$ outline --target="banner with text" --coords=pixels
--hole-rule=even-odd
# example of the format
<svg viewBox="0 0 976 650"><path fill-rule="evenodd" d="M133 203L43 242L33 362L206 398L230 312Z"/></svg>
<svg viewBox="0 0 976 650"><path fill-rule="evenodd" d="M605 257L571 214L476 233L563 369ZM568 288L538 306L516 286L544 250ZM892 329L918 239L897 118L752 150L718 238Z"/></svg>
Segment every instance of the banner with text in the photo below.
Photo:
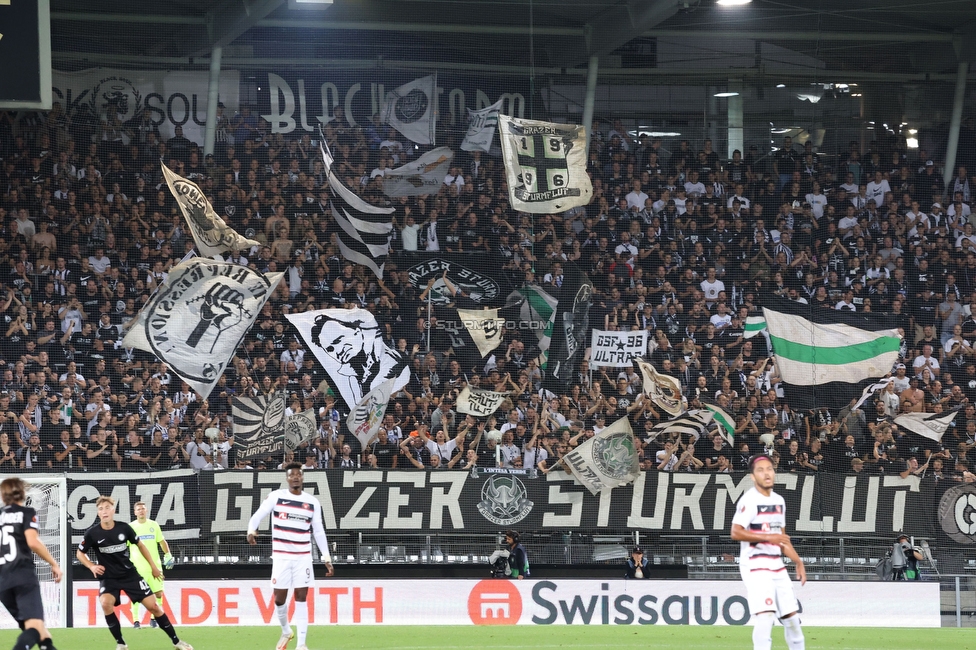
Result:
<svg viewBox="0 0 976 650"><path fill-rule="evenodd" d="M87 108L96 116L103 116L110 110L115 110L123 124L138 117L143 110L148 110L153 124L158 127L164 140L174 137L176 125L181 125L186 138L203 146L208 100L209 73L205 71L153 70L129 70L98 68L72 72L53 71L53 93L55 102L59 102L71 115L80 108ZM240 90L240 76L238 71L224 70L220 72L218 100L225 105L224 116L230 118L238 110Z"/></svg>
<svg viewBox="0 0 976 650"><path fill-rule="evenodd" d="M513 526L520 530L615 529L728 536L736 500L753 485L749 475L641 472L632 485L609 489L594 497L572 477L560 472L533 479L509 474L472 475L467 472L386 471L372 469L360 470L305 472L305 489L317 496L322 504L326 529L345 531L441 531L492 532ZM778 475L776 491L787 501L788 534L893 536L897 531L929 538L936 534L932 513L936 500L935 489L915 477L882 476L804 475L785 473ZM201 472L199 493L203 534L244 533L251 515L270 491L283 486L283 472L219 472Z"/></svg>
<svg viewBox="0 0 976 650"><path fill-rule="evenodd" d="M633 359L643 357L647 350L648 330L630 331L615 331L593 330L591 334L591 354L590 363L595 367L631 367Z"/></svg>
<svg viewBox="0 0 976 650"><path fill-rule="evenodd" d="M665 580L660 581L592 580L342 580L340 564L335 578L320 582L308 592L308 622L314 625L748 625L751 615L741 581ZM793 583L806 626L899 627L940 627L939 583L845 582L814 581L803 586ZM270 579L258 580L167 581L164 608L173 624L181 628L193 626L268 626L276 618ZM93 580L73 583L74 627L101 627L105 624L98 601L99 587ZM133 620L126 598L117 610L127 627ZM197 632L181 632L181 636L196 644ZM149 614L143 607L140 623L148 626ZM290 600L289 617L294 624L294 600Z"/></svg>

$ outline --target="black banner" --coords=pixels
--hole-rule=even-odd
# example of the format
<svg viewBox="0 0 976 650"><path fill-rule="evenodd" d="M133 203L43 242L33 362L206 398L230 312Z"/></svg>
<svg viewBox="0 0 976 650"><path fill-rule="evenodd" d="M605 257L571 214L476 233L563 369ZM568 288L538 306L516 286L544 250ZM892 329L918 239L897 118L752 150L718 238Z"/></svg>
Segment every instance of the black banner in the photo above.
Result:
<svg viewBox="0 0 976 650"><path fill-rule="evenodd" d="M577 266L571 262L564 262L564 273L556 313L556 318L548 354L544 387L557 394L567 394L575 377L584 351L588 344L589 312L592 300L593 285L585 273Z"/></svg>
<svg viewBox="0 0 976 650"><path fill-rule="evenodd" d="M68 474L66 504L71 543L79 543L86 530L98 522L95 502L100 495L110 496L115 499L119 521L130 521L134 519L132 505L140 501L145 502L148 509L148 517L156 521L164 531L167 540L196 539L201 536L201 514L198 498L198 482L196 474L191 470L174 470L156 473L106 473Z"/></svg>
<svg viewBox="0 0 976 650"><path fill-rule="evenodd" d="M487 533L512 526L524 531L563 530L638 530L654 533L728 535L736 500L753 485L748 475L643 472L633 485L592 496L569 476L559 473L533 478L511 474L473 474L457 471L388 471L367 469L306 472L305 487L322 502L326 530L353 531L457 531ZM788 534L800 536L894 536L898 531L931 539L935 534L935 489L913 477L780 474L775 489L787 502ZM283 486L283 472L201 472L200 495L203 534L245 533L249 518L269 492Z"/></svg>
<svg viewBox="0 0 976 650"><path fill-rule="evenodd" d="M447 252L421 252L400 252L396 258L397 269L408 273L410 283L421 293L425 290L430 280L435 280L431 292L431 299L435 307L441 307L456 301L441 278L445 273L455 288L464 292L471 303L466 308L474 308L504 305L507 298L514 288L507 273L496 260L492 260L486 252L451 253ZM466 307L458 301L458 306Z"/></svg>

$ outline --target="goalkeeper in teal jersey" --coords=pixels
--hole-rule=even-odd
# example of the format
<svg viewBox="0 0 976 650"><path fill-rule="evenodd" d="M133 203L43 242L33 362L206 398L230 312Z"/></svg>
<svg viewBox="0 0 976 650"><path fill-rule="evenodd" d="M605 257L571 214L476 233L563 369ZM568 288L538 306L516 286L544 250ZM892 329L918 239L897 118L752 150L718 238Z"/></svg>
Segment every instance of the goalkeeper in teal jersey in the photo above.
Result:
<svg viewBox="0 0 976 650"><path fill-rule="evenodd" d="M168 569L173 567L174 561L160 526L154 521L147 518L148 510L145 502L136 502L132 508L136 519L130 523L138 538L147 548L157 566ZM163 578L153 578L151 567L140 553L131 553L130 559L141 577L145 580L161 607L163 603ZM140 603L131 603L131 611L134 628L140 628L139 615ZM160 561L159 552L161 546L164 554L162 564ZM154 617L150 621L150 627L156 627L156 621Z"/></svg>

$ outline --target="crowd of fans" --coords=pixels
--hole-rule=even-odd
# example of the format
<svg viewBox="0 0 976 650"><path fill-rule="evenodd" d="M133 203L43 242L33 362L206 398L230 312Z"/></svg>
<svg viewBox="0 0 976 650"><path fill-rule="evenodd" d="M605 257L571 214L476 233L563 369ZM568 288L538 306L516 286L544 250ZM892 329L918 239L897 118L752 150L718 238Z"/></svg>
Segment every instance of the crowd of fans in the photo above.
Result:
<svg viewBox="0 0 976 650"><path fill-rule="evenodd" d="M462 151L436 196L389 199L380 191L383 174L414 156L416 148L385 126L349 127L340 110L324 129L342 181L372 204L394 206L393 250L484 252L514 280L557 289L567 264L579 266L594 281L592 328L651 331L649 358L661 372L678 377L689 409L716 402L737 420L734 449L720 436L643 438L667 415L642 394L639 375L630 369L590 367L584 358L566 394L547 394L534 333L507 328L504 343L486 359L473 357L429 321L424 288L413 287L391 256L383 281L340 257L322 163L310 135L285 139L245 107L232 118L219 111L217 149L209 156L181 133L164 140L147 111L124 123L110 106L106 115L68 115L58 104L49 113L0 113L0 309L4 316L0 353L0 470L122 470L270 468L295 459L309 467L452 468L494 467L555 469L562 455L620 417L632 418L643 470L725 472L741 470L750 455L766 449L783 472L870 472L972 482L970 451L976 444L976 217L970 213L976 187L962 166L946 188L938 159L887 140L830 157L785 138L770 154L754 145L724 160L706 139L699 147L680 140L669 151L659 138L633 137L620 123L594 124L588 167L594 188L592 204L560 215L524 215L511 210L500 159ZM262 246L227 254L226 261L287 274L208 400L203 400L153 355L121 346L125 326L194 243L161 176L160 161L202 186L224 220ZM795 411L786 401L764 336L743 338L743 323L771 293L829 309L886 312L905 337L893 382L861 409ZM362 307L374 312L389 345L412 359L412 379L393 399L377 437L364 446L345 430L345 409L329 389L324 370L289 326L283 314L327 307ZM233 437L231 399L259 395L285 395L290 413L313 408L319 417L319 439L281 458L239 459ZM963 410L940 445L900 429L892 420L898 413L957 409ZM494 417L478 419L455 412L455 396L467 385L511 392Z"/></svg>

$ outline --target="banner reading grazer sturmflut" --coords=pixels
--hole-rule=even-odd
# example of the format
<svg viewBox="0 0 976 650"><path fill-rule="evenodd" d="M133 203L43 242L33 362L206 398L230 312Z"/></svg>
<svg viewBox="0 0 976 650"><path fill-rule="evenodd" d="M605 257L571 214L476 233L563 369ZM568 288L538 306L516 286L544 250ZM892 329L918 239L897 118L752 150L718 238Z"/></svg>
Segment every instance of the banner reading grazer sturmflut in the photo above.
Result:
<svg viewBox="0 0 976 650"><path fill-rule="evenodd" d="M166 279L139 314L123 340L123 345L128 348L134 347L152 353L167 365L205 399L219 380L238 347L283 275L279 273L264 274L239 265L202 258L193 258L174 266Z"/></svg>
<svg viewBox="0 0 976 650"><path fill-rule="evenodd" d="M592 185L586 170L586 138L585 127L514 118L499 114L500 140L512 207L517 210L532 213L557 213L588 204L592 197Z"/></svg>
<svg viewBox="0 0 976 650"><path fill-rule="evenodd" d="M617 331L593 330L591 336L591 349L590 364L595 367L631 367L633 359L641 357L647 352L648 330L630 331Z"/></svg>

